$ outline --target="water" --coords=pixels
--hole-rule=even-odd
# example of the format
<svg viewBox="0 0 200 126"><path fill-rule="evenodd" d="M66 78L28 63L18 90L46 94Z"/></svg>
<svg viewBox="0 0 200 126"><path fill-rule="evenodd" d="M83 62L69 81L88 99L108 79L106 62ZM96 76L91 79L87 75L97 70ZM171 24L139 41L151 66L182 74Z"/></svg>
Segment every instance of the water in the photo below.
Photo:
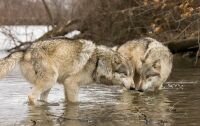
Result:
<svg viewBox="0 0 200 126"><path fill-rule="evenodd" d="M56 85L51 92L48 100L51 105L31 106L27 104L27 95L31 89L31 85L23 79L19 71L19 68L17 68L5 78L0 81L0 102L1 100L0 109L0 126L11 126L15 125L24 126L29 126L33 125L42 126L115 126L190 126L198 126L200 123L200 118L199 114L200 110L200 67L192 67L192 62L180 58L176 58L173 72L169 80L165 84L164 89L158 93L141 93L130 91L122 93L120 87L116 86L108 86L95 84L83 87L81 87L79 97L79 104L68 104L64 102L64 94L62 85Z"/></svg>

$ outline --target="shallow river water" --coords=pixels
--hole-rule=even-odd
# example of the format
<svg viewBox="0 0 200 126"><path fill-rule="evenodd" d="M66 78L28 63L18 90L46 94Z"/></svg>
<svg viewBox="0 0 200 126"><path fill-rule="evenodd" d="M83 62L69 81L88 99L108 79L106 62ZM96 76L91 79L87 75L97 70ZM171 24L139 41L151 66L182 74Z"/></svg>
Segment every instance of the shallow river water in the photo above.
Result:
<svg viewBox="0 0 200 126"><path fill-rule="evenodd" d="M192 61L180 58L176 58L174 62L174 67L173 72L167 82L166 82L162 91L158 93L140 93L132 91L124 92L122 93L119 86L91 85L82 87L80 91L79 98L80 104L66 104L64 101L63 85L56 85L51 92L48 100L51 105L31 106L27 104L27 95L31 89L31 85L23 79L19 71L19 68L16 69L5 78L0 81L0 126L61 126L59 125L66 126L200 126L200 67L193 67Z"/></svg>

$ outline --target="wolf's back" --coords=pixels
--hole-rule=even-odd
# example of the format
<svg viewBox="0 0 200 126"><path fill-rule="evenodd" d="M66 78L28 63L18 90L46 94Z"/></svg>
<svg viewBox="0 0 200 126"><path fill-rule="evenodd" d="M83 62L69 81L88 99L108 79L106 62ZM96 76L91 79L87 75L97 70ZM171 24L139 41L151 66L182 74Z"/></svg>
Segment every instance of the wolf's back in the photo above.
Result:
<svg viewBox="0 0 200 126"><path fill-rule="evenodd" d="M15 52L2 59L0 59L0 79L4 78L11 70L12 72L12 68L13 70L14 68L19 61L20 61L23 56L23 52Z"/></svg>

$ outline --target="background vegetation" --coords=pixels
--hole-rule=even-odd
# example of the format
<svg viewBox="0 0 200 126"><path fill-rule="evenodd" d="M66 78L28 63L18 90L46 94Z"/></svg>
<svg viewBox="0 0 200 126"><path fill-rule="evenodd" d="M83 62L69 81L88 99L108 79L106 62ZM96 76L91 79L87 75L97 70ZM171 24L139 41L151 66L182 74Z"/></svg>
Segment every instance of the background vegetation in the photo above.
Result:
<svg viewBox="0 0 200 126"><path fill-rule="evenodd" d="M23 0L23 2L20 0L0 0L0 25L51 25L54 29L41 38L61 36L71 31L76 30L80 30L81 34L76 37L90 39L99 44L114 45L123 43L129 40L143 36L149 36L164 42L192 38L196 38L199 36L200 0L91 0Z"/></svg>

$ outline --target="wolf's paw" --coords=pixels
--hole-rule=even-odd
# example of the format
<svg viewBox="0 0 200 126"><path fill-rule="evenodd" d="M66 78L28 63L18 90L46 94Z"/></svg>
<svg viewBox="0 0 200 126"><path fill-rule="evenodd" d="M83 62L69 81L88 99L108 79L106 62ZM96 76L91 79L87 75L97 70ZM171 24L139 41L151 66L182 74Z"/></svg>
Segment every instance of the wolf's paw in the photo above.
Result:
<svg viewBox="0 0 200 126"><path fill-rule="evenodd" d="M32 105L36 105L36 101L34 97L30 95L28 96L29 104Z"/></svg>

